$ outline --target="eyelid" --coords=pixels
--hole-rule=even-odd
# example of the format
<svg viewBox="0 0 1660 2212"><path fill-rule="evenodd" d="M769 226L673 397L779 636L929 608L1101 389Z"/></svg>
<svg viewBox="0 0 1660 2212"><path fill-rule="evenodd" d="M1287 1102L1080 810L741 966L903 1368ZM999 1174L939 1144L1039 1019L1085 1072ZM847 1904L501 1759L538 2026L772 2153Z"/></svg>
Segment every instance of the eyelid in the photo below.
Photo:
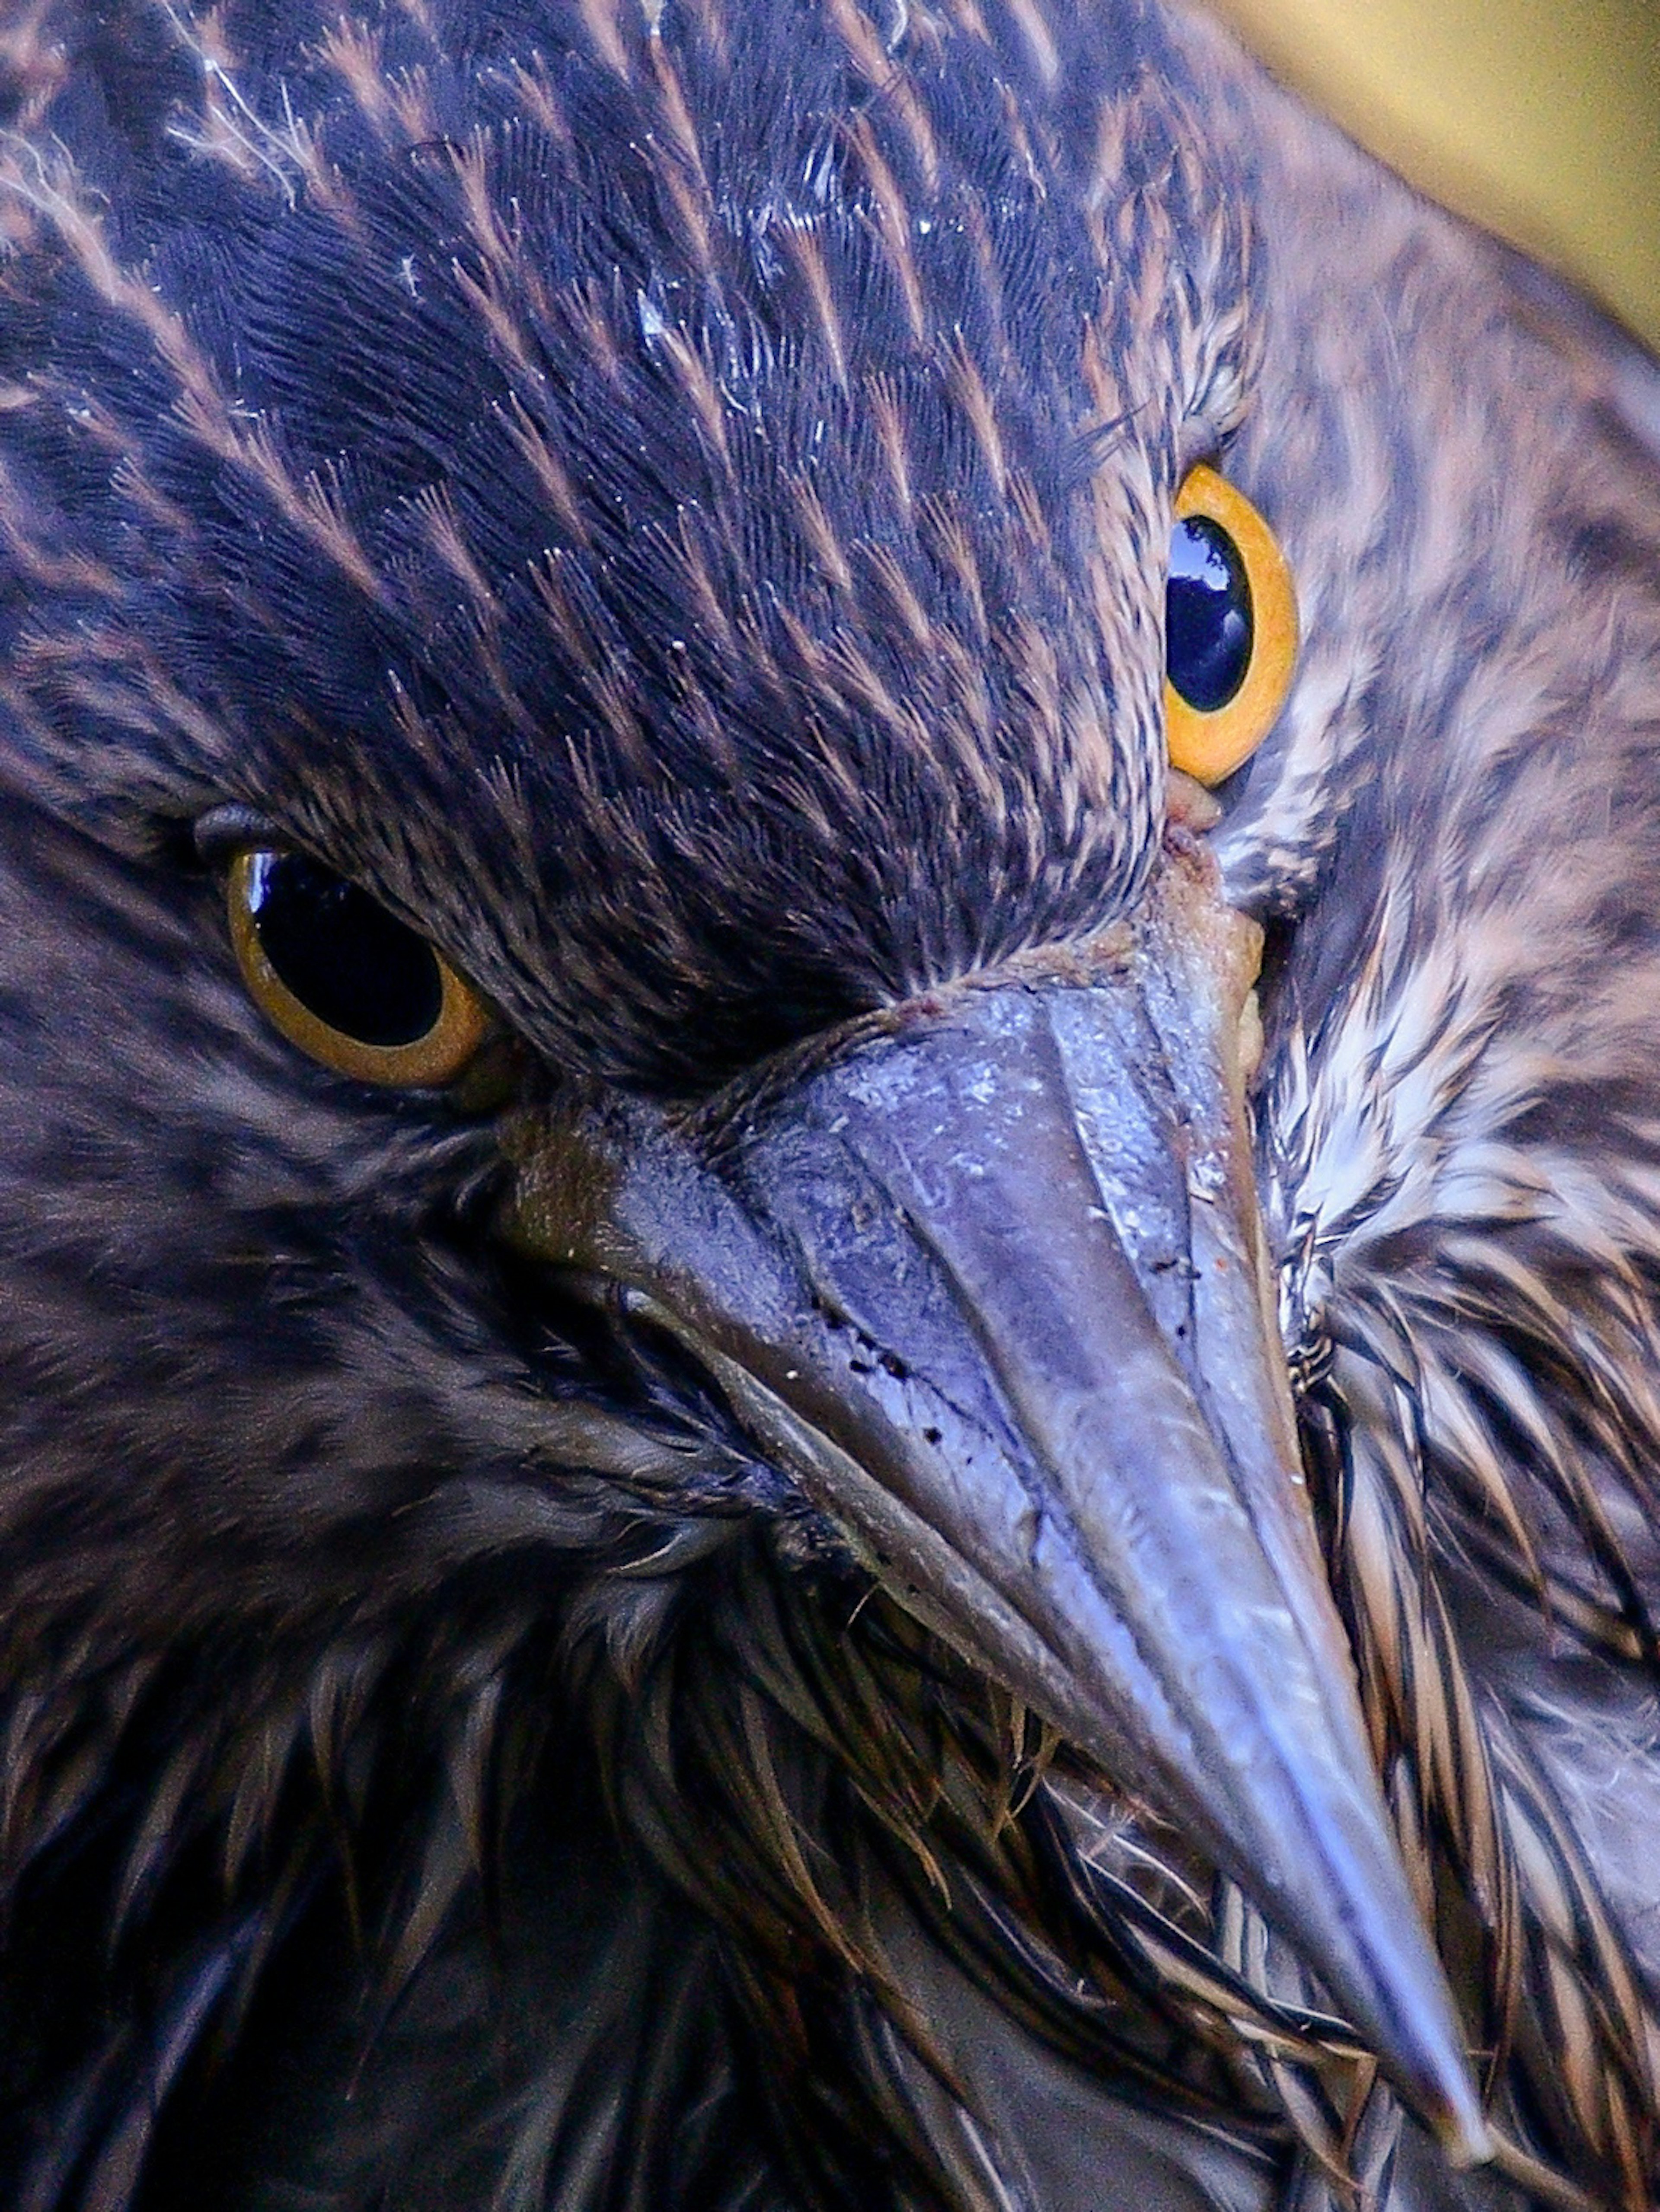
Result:
<svg viewBox="0 0 1660 2212"><path fill-rule="evenodd" d="M281 849L287 842L271 818L243 804L232 802L215 807L195 820L192 835L195 850L203 865L216 867L229 865L240 852L252 848Z"/></svg>
<svg viewBox="0 0 1660 2212"><path fill-rule="evenodd" d="M1203 466L1219 476L1223 466L1223 445L1210 423L1191 417L1181 423L1177 434L1177 483L1184 486L1196 467Z"/></svg>

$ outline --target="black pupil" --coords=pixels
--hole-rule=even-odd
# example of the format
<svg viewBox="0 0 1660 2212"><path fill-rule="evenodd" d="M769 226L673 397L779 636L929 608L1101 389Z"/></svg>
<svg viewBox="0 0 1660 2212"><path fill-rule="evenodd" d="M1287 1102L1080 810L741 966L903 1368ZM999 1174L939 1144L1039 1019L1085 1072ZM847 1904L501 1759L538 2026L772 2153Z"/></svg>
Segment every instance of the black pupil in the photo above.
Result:
<svg viewBox="0 0 1660 2212"><path fill-rule="evenodd" d="M1250 664L1254 629L1250 591L1244 565L1233 540L1222 526L1208 517L1195 516L1179 520L1173 532L1166 605L1166 664L1169 678L1180 696L1197 712L1213 713L1226 706L1240 689Z"/></svg>
<svg viewBox="0 0 1660 2212"><path fill-rule="evenodd" d="M261 947L278 977L297 1000L320 1021L363 1045L392 1048L415 1043L432 1031L441 1012L444 981L435 954L423 939L353 884L301 854L265 852L252 856L247 897Z"/></svg>

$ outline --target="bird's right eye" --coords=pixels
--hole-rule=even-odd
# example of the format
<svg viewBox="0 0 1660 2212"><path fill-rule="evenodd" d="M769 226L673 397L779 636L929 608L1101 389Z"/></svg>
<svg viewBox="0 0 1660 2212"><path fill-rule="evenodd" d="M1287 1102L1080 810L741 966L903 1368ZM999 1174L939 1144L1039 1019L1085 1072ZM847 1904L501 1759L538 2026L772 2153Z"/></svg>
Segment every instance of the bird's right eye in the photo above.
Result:
<svg viewBox="0 0 1660 2212"><path fill-rule="evenodd" d="M251 996L283 1036L326 1066L355 1079L400 1087L441 1087L454 1081L475 1056L488 1031L488 1018L478 998L429 943L357 886L302 853L258 848L238 854L229 867L228 894L231 937Z"/></svg>

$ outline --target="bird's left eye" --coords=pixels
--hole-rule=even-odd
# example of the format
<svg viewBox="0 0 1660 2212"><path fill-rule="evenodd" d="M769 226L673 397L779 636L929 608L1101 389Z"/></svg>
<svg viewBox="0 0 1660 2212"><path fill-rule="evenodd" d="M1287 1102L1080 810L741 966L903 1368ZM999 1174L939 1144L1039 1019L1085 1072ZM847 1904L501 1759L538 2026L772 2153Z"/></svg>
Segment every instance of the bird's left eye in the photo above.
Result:
<svg viewBox="0 0 1660 2212"><path fill-rule="evenodd" d="M1298 647L1296 597L1287 563L1269 526L1250 501L1217 472L1201 465L1190 471L1177 493L1166 593L1166 718L1168 752L1172 765L1207 784L1219 783L1243 763L1271 729L1288 690Z"/></svg>
<svg viewBox="0 0 1660 2212"><path fill-rule="evenodd" d="M231 934L242 975L256 1003L285 1037L325 1065L355 1079L403 1087L439 1087L454 1081L475 1056L487 1033L488 1019L477 997L428 942L355 884L301 853L256 848L239 853L230 866L228 891Z"/></svg>

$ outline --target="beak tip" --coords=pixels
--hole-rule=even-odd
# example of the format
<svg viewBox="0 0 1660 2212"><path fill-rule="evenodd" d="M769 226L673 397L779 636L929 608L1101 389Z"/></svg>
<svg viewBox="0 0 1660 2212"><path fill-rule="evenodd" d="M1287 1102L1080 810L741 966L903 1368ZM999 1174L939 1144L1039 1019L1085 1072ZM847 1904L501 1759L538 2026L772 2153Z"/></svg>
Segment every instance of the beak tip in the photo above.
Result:
<svg viewBox="0 0 1660 2212"><path fill-rule="evenodd" d="M1495 2154L1495 2142L1474 2086L1461 2068L1459 2079L1438 2086L1437 2093L1423 2100L1420 2109L1450 2166L1462 2172L1490 2162Z"/></svg>
<svg viewBox="0 0 1660 2212"><path fill-rule="evenodd" d="M1437 2144L1450 2167L1459 2172L1485 2165L1495 2158L1497 2148L1441 1961L1427 1935L1414 1923L1392 1951L1393 1964L1403 1973L1390 1993L1393 2000L1372 2020L1373 2051L1402 2102Z"/></svg>

